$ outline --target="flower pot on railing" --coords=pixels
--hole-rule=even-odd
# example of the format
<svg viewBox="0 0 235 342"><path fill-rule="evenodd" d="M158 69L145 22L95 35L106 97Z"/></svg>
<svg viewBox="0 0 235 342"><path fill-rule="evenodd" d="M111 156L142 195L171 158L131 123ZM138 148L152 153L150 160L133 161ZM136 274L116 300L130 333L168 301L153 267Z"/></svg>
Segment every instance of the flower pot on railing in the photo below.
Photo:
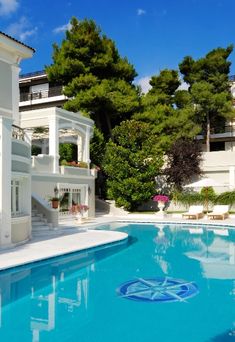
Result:
<svg viewBox="0 0 235 342"><path fill-rule="evenodd" d="M51 205L53 209L58 209L60 201L60 199L58 198L54 198L56 197L50 199Z"/></svg>

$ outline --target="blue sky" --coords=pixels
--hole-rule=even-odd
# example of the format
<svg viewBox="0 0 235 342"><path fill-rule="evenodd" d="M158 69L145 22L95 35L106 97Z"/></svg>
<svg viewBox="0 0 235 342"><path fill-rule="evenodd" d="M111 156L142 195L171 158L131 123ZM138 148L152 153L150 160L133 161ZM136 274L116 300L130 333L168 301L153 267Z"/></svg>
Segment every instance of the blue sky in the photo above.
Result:
<svg viewBox="0 0 235 342"><path fill-rule="evenodd" d="M185 55L190 55L194 58L198 58L204 55L210 50L219 46L225 47L229 44L235 44L235 0L84 0L53 0L49 1L15 0L0 0L0 30L7 33L29 45L35 48L36 52L33 58L22 63L22 73L41 70L47 65L51 63L52 47L53 42L60 43L64 36L64 30L67 26L71 17L75 16L79 19L90 18L95 20L105 34L116 42L117 47L121 55L126 57L135 67L138 74L136 81L144 85L151 75L157 74L162 68L176 68ZM231 74L235 74L235 51L230 58L232 62Z"/></svg>

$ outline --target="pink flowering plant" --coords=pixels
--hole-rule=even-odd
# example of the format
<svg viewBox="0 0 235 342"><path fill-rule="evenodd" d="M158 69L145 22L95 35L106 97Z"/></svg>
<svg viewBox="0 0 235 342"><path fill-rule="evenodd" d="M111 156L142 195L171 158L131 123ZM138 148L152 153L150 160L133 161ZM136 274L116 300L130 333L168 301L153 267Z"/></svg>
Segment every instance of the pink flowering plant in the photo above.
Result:
<svg viewBox="0 0 235 342"><path fill-rule="evenodd" d="M70 213L73 214L81 213L85 212L90 208L86 205L82 204L73 204L71 208L70 209Z"/></svg>
<svg viewBox="0 0 235 342"><path fill-rule="evenodd" d="M158 202L162 202L167 203L169 201L169 197L167 195L163 195L159 194L160 195L156 195L153 197L153 201Z"/></svg>

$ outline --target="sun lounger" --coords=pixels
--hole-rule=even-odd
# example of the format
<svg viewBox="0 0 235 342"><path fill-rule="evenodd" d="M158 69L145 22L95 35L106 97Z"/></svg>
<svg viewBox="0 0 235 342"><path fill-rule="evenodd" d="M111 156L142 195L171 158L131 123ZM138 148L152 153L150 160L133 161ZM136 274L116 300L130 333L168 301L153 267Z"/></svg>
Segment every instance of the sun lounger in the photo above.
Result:
<svg viewBox="0 0 235 342"><path fill-rule="evenodd" d="M203 211L203 206L201 205L192 205L194 206L190 206L188 212L182 214L182 216L183 218L196 219L202 218L204 216Z"/></svg>
<svg viewBox="0 0 235 342"><path fill-rule="evenodd" d="M208 218L211 219L224 219L228 217L229 216L228 209L229 211L229 206L227 205L215 205L212 212L207 214Z"/></svg>

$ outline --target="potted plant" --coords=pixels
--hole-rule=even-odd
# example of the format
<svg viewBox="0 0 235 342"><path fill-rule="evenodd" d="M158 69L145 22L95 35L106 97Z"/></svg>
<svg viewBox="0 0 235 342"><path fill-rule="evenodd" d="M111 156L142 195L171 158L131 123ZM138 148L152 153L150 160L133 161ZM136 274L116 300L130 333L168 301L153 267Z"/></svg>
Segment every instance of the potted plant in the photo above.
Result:
<svg viewBox="0 0 235 342"><path fill-rule="evenodd" d="M70 213L74 215L75 215L76 219L79 221L81 221L85 212L90 208L86 205L82 204L73 204L71 208L70 209Z"/></svg>
<svg viewBox="0 0 235 342"><path fill-rule="evenodd" d="M59 197L52 197L51 196L50 201L52 205L52 208L55 209L57 209L59 207L60 199Z"/></svg>
<svg viewBox="0 0 235 342"><path fill-rule="evenodd" d="M166 203L169 201L169 197L165 195L159 194L157 196L156 194L153 198L153 201L158 202L158 207L160 211L160 213L162 213Z"/></svg>
<svg viewBox="0 0 235 342"><path fill-rule="evenodd" d="M52 205L53 210L54 209L56 209L60 206L59 205L61 198L58 196L59 192L58 188L56 186L54 189L54 196L49 199Z"/></svg>

